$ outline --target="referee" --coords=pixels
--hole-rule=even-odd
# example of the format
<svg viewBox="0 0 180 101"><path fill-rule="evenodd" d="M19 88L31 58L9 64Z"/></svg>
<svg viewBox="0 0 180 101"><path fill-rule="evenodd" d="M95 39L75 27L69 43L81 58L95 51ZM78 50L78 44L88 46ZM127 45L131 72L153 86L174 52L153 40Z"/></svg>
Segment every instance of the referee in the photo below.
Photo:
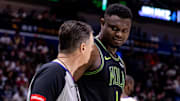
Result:
<svg viewBox="0 0 180 101"><path fill-rule="evenodd" d="M35 74L30 84L28 94L27 101L80 101L79 91L78 90L75 84L75 81L79 73L89 61L91 55L92 49L94 42L92 32L93 34L93 31L91 27L87 24L79 21L67 21L63 24L62 24L59 30L59 52L57 58L57 59L43 65L42 66L39 71Z"/></svg>

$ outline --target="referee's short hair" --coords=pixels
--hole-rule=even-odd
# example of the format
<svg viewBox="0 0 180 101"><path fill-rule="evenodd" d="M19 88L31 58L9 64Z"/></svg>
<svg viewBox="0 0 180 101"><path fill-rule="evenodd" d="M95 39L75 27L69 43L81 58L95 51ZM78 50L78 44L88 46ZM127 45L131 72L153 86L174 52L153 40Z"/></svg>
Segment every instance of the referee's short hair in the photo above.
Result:
<svg viewBox="0 0 180 101"><path fill-rule="evenodd" d="M59 33L59 44L58 48L59 52L66 53L72 52L76 50L76 49L81 46L79 45L83 42L86 42L90 37L90 33L94 32L93 31L91 27L87 24L83 22L80 21L70 20L65 22L60 26Z"/></svg>

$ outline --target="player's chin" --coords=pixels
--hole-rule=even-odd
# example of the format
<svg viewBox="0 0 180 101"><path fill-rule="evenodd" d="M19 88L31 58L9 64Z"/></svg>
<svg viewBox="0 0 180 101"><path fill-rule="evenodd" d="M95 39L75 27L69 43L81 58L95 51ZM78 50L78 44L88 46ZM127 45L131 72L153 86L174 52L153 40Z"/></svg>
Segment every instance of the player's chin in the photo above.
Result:
<svg viewBox="0 0 180 101"><path fill-rule="evenodd" d="M115 43L117 42L113 43L113 46L116 48L118 48L122 46L123 44L123 42Z"/></svg>
<svg viewBox="0 0 180 101"><path fill-rule="evenodd" d="M111 45L113 48L118 48L122 46L122 44L115 44Z"/></svg>

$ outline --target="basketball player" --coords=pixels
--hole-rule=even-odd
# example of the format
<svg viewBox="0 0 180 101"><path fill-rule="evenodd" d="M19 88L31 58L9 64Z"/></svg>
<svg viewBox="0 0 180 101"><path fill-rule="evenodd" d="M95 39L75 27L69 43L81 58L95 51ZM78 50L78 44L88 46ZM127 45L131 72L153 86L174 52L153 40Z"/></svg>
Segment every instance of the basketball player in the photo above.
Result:
<svg viewBox="0 0 180 101"><path fill-rule="evenodd" d="M85 23L78 21L68 21L61 25L59 32L59 51L58 55L56 59L49 63L44 64L37 73L36 73L31 82L29 89L27 101L80 101L79 92L74 82L75 82L77 74L79 70L83 70L79 67L84 67L83 65L87 64L90 58L94 42L93 35L93 31L91 27Z"/></svg>
<svg viewBox="0 0 180 101"><path fill-rule="evenodd" d="M126 81L124 90L122 95L121 96L121 100L119 101L138 101L134 98L129 96L131 95L130 94L134 91L134 80L131 76L127 75L126 76Z"/></svg>
<svg viewBox="0 0 180 101"><path fill-rule="evenodd" d="M109 6L105 12L104 16L105 17L100 19L101 25L101 30L99 34L95 39L95 43L92 55L91 61L89 62L90 64L89 70L87 70L83 76L82 76L78 82L78 86L79 88L82 101L119 101L121 95L125 84L125 65L123 61L116 53L116 52L119 47L125 43L128 38L130 31L132 19L132 14L129 8L120 4L113 4Z"/></svg>

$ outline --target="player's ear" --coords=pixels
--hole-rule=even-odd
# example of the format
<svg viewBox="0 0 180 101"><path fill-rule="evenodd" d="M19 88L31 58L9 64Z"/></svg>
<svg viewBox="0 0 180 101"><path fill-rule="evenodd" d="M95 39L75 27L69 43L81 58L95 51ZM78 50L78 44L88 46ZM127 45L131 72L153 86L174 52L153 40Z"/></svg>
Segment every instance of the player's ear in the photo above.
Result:
<svg viewBox="0 0 180 101"><path fill-rule="evenodd" d="M84 43L81 43L80 48L80 52L84 54L86 49L86 43L82 42Z"/></svg>

